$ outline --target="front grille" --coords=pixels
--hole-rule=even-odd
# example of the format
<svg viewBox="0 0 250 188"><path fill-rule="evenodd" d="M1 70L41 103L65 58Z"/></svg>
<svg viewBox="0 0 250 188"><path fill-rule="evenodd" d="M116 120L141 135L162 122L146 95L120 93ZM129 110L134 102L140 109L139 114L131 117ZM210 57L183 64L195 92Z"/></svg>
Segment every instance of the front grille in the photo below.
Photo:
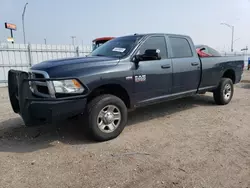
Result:
<svg viewBox="0 0 250 188"><path fill-rule="evenodd" d="M53 91L53 87L51 81L41 80L35 80L36 79L48 79L49 77L47 73L42 71L35 71L33 70L29 72L30 78L34 80L35 81L30 81L30 87L34 95L47 98L55 96Z"/></svg>

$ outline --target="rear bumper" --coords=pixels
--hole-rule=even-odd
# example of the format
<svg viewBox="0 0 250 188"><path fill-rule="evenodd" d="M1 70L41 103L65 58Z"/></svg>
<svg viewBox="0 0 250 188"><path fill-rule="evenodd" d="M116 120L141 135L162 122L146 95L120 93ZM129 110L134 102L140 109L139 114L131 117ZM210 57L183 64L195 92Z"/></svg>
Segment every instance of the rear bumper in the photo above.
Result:
<svg viewBox="0 0 250 188"><path fill-rule="evenodd" d="M8 82L9 98L14 112L20 114L20 115L27 126L32 126L44 124L57 122L79 114L85 111L84 110L86 105L87 99L79 96L78 97L62 98L58 99L54 98L43 98L34 96L31 91L29 87L29 82L30 80L27 73L22 71L18 71L10 70L8 74Z"/></svg>

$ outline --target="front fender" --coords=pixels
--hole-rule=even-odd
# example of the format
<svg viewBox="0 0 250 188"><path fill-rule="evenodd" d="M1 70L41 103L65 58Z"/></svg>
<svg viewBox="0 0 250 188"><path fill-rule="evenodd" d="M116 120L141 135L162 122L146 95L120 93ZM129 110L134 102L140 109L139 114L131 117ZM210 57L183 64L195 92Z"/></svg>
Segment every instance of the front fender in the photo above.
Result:
<svg viewBox="0 0 250 188"><path fill-rule="evenodd" d="M101 78L99 79L94 81L88 84L87 85L88 89L89 87L90 92L97 88L107 85L118 85L120 86L127 91L128 94L131 98L132 88L132 84L133 83L129 84L121 80L117 79L105 79Z"/></svg>

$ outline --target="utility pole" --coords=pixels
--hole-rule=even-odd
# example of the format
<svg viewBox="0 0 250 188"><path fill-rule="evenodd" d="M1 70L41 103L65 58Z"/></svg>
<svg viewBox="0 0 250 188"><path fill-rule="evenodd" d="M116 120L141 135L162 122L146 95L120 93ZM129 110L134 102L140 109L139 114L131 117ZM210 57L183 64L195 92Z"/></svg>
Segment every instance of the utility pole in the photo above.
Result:
<svg viewBox="0 0 250 188"><path fill-rule="evenodd" d="M26 40L25 31L24 19L26 8L28 4L29 3L26 3L23 10L22 16L22 20L23 32L24 44L26 44Z"/></svg>
<svg viewBox="0 0 250 188"><path fill-rule="evenodd" d="M224 25L230 28L232 33L231 40L231 52L233 52L234 48L233 49L234 39L234 26L232 25L230 25L226 23L221 23L221 25Z"/></svg>
<svg viewBox="0 0 250 188"><path fill-rule="evenodd" d="M75 46L75 40L76 36L71 36L72 40L72 45Z"/></svg>

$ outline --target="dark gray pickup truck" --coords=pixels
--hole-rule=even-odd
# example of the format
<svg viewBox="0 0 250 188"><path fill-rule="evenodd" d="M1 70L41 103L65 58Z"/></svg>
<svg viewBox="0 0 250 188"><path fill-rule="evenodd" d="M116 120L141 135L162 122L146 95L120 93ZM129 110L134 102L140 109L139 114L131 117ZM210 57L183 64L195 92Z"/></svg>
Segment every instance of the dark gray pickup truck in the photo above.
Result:
<svg viewBox="0 0 250 188"><path fill-rule="evenodd" d="M84 119L83 124L87 127L88 133L94 140L103 141L115 138L121 133L125 126L127 121L127 110L143 106L207 92L213 92L215 103L222 105L229 103L232 98L234 90L234 84L240 82L243 71L244 62L242 57L212 57L202 58L198 57L193 43L190 37L181 35L165 34L155 34L138 34L116 38L109 41L94 51L88 57L73 58L54 60L43 62L32 66L29 72L10 70L8 76L8 85L10 102L15 113L19 113L27 126L32 126L51 123L78 115L83 114Z"/></svg>

